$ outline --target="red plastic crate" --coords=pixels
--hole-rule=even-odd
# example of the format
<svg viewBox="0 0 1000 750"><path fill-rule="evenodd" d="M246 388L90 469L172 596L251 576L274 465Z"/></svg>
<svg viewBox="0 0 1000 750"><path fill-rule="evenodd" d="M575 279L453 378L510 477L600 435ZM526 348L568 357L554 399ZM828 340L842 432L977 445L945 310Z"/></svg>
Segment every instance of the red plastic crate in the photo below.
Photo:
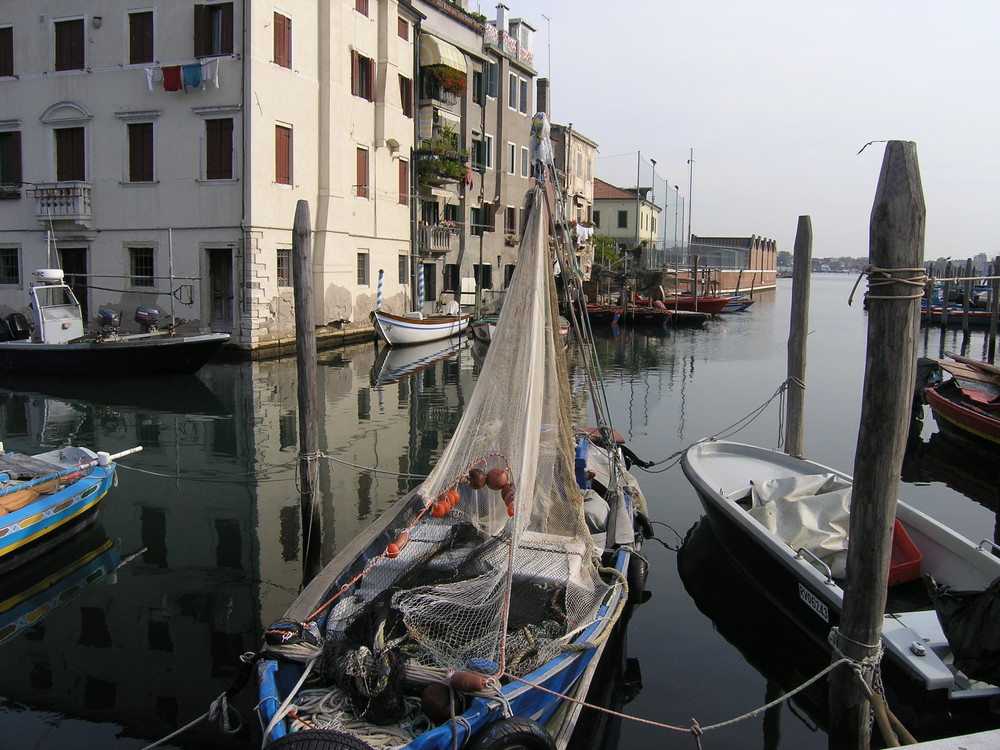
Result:
<svg viewBox="0 0 1000 750"><path fill-rule="evenodd" d="M888 577L888 587L914 580L920 576L921 568L922 554L913 542L899 521L894 520L890 566Z"/></svg>

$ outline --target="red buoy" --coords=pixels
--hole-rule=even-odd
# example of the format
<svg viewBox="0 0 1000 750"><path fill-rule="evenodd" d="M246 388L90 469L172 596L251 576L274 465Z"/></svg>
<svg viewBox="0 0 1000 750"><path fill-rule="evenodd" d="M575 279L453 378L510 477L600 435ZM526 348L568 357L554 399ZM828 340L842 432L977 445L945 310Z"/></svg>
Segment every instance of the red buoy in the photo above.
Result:
<svg viewBox="0 0 1000 750"><path fill-rule="evenodd" d="M503 468L495 467L490 469L486 476L486 483L489 488L495 490L500 490L504 485L508 483L508 478L507 473Z"/></svg>
<svg viewBox="0 0 1000 750"><path fill-rule="evenodd" d="M404 549L408 542L408 531L404 531L399 533L395 539L386 547L386 556L393 559Z"/></svg>
<svg viewBox="0 0 1000 750"><path fill-rule="evenodd" d="M501 488L501 496L504 502L509 503L513 501L514 492L514 488L508 483Z"/></svg>
<svg viewBox="0 0 1000 750"><path fill-rule="evenodd" d="M481 470L477 468L473 468L469 470L467 480L470 487L477 490L485 486L486 482L486 474Z"/></svg>
<svg viewBox="0 0 1000 750"><path fill-rule="evenodd" d="M463 692L476 692L484 690L486 685L486 678L484 675L471 672L455 672L450 678L449 683L453 689Z"/></svg>

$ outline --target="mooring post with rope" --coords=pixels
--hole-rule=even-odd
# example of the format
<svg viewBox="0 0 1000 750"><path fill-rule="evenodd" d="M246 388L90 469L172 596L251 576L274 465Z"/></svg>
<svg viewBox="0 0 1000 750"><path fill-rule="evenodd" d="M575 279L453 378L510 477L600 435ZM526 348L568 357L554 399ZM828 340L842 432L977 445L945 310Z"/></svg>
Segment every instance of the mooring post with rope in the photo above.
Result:
<svg viewBox="0 0 1000 750"><path fill-rule="evenodd" d="M812 249L811 216L799 216L794 244L792 300L790 315L790 328L787 349L787 381L788 385L785 451L790 455L802 457L804 449L804 406L807 341Z"/></svg>
<svg viewBox="0 0 1000 750"><path fill-rule="evenodd" d="M844 607L839 629L831 633L835 660L846 656L854 666L850 669L838 669L832 674L830 690L830 747L866 750L870 747L870 706L855 680L858 672L870 686L877 674L898 487L911 410L921 300L925 281L923 250L926 213L914 142L889 141L886 147L870 219L870 265L865 269L869 284L867 353L860 425L855 457Z"/></svg>
<svg viewBox="0 0 1000 750"><path fill-rule="evenodd" d="M299 412L299 459L298 470L303 548L303 585L313 578L320 570L320 527L319 506L314 497L318 460L316 413L316 378L317 366L313 295L313 277L311 251L311 223L309 205L306 200L299 200L296 205L293 234L293 261L296 340L297 392Z"/></svg>

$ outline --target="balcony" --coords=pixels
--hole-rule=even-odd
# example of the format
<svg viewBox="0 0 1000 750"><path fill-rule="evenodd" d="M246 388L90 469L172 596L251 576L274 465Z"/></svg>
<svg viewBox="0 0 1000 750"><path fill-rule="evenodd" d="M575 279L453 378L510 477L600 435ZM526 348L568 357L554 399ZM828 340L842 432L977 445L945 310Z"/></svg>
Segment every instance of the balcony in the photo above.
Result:
<svg viewBox="0 0 1000 750"><path fill-rule="evenodd" d="M414 151L419 184L423 187L430 187L448 185L460 182L465 179L468 173L468 151L437 147Z"/></svg>
<svg viewBox="0 0 1000 750"><path fill-rule="evenodd" d="M457 229L435 225L419 225L418 230L418 249L420 253L445 254L453 249L457 235Z"/></svg>
<svg viewBox="0 0 1000 750"><path fill-rule="evenodd" d="M28 191L35 201L35 216L42 225L47 227L51 224L76 227L90 228L92 220L91 201L91 184L79 181L66 181L55 183L37 184Z"/></svg>

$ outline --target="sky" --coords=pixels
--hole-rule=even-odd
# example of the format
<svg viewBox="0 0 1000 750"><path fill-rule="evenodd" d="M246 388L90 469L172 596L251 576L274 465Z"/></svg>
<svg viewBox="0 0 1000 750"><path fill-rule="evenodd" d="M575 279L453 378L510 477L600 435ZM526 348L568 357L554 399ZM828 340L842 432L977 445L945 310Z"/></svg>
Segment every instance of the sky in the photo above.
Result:
<svg viewBox="0 0 1000 750"><path fill-rule="evenodd" d="M568 125L600 145L594 171L599 178L623 187L650 184L655 160L654 199L660 206L669 191L667 237L673 241L674 217L682 204L695 234L706 236L763 236L777 240L778 250L792 251L799 215L811 216L814 257L867 257L870 214L885 147L887 139L915 141L926 208L925 259L1000 256L1000 114L1000 43L1000 3L995 0L659 0L505 0L512 17L522 17L535 27L534 63L538 76L551 78L551 121ZM495 17L495 2L469 0L469 9Z"/></svg>

